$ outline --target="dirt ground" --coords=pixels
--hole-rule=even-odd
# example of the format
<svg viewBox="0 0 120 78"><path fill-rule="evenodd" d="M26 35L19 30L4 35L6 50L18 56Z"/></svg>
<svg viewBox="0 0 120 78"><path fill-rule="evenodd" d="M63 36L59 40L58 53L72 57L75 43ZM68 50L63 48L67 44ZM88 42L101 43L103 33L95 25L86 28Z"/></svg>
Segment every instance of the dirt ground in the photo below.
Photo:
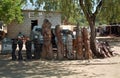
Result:
<svg viewBox="0 0 120 78"><path fill-rule="evenodd" d="M12 61L10 60L11 58L9 54L7 55L0 55L0 78L120 78L120 52L119 54L120 48L120 42L116 41L118 42L112 42L110 43L111 47L114 52L115 56L110 58L100 59L93 59L89 62L86 60L73 60L61 61L57 61L51 60L53 61L42 60L24 61Z"/></svg>

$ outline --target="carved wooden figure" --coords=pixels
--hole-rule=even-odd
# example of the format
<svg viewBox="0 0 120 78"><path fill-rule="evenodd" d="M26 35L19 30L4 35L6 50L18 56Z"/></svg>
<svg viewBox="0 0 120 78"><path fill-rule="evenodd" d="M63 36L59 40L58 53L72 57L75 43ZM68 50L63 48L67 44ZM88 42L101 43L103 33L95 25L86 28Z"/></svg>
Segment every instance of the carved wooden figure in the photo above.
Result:
<svg viewBox="0 0 120 78"><path fill-rule="evenodd" d="M74 59L73 47L73 43L72 36L70 32L67 32L66 42L67 50L67 58L70 59Z"/></svg>
<svg viewBox="0 0 120 78"><path fill-rule="evenodd" d="M83 47L82 36L80 29L78 24L77 26L76 35L76 52L77 56L76 54L77 57L75 58L79 59L83 59L83 49L82 45Z"/></svg>
<svg viewBox="0 0 120 78"><path fill-rule="evenodd" d="M56 37L57 49L57 54L58 58L57 56L58 60L62 60L64 57L64 47L62 39L61 30L60 26L58 25L56 25L55 31Z"/></svg>
<svg viewBox="0 0 120 78"><path fill-rule="evenodd" d="M43 21L42 28L43 40L44 40L42 50L41 58L49 59L49 60L54 58L53 55L54 57L52 49L51 36L51 24L48 19L46 19Z"/></svg>
<svg viewBox="0 0 120 78"><path fill-rule="evenodd" d="M83 28L82 31L83 36L83 40L85 51L85 59L92 59L92 53L90 47L90 40L89 40L87 28Z"/></svg>

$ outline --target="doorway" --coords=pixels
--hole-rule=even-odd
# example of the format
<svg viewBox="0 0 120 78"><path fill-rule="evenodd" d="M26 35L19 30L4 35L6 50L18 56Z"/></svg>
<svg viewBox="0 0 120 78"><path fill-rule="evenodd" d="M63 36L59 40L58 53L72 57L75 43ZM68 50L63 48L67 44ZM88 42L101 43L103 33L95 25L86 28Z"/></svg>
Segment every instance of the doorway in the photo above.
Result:
<svg viewBox="0 0 120 78"><path fill-rule="evenodd" d="M31 31L34 27L35 26L39 25L38 24L38 20L31 20Z"/></svg>

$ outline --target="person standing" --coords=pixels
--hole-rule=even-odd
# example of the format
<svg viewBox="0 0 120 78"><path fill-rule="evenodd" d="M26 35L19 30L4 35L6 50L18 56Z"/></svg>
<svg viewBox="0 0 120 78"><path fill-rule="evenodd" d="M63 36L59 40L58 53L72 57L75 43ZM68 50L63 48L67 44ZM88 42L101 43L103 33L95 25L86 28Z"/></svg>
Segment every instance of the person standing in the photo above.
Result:
<svg viewBox="0 0 120 78"><path fill-rule="evenodd" d="M22 54L21 50L22 51L23 46L23 42L21 38L18 38L18 49L19 47L18 54L18 60L23 60Z"/></svg>
<svg viewBox="0 0 120 78"><path fill-rule="evenodd" d="M35 39L33 40L34 46L34 59L40 59L41 55L41 50L42 52L41 48L42 44L41 46L39 39Z"/></svg>
<svg viewBox="0 0 120 78"><path fill-rule="evenodd" d="M23 42L24 34L23 36L22 32L19 32L17 36L18 42L18 49L19 47L18 54L18 60L23 60L22 54L21 50L22 51L23 46Z"/></svg>
<svg viewBox="0 0 120 78"><path fill-rule="evenodd" d="M28 37L25 43L26 51L26 59L31 60L32 59L32 55L31 50L32 43Z"/></svg>
<svg viewBox="0 0 120 78"><path fill-rule="evenodd" d="M17 44L17 39L12 39L12 60L17 60L16 52Z"/></svg>

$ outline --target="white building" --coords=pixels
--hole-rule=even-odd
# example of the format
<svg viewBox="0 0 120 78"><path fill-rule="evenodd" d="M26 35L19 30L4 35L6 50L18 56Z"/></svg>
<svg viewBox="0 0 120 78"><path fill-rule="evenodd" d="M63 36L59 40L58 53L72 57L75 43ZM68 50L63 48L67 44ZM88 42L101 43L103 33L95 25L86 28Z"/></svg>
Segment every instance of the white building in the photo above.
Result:
<svg viewBox="0 0 120 78"><path fill-rule="evenodd" d="M56 28L54 27L59 24L60 26L61 24L61 13L59 12L54 12L50 11L48 12L44 11L40 11L28 10L23 10L23 16L24 18L23 23L19 24L14 22L10 24L7 28L8 37L11 38L15 38L19 32L22 32L25 36L29 36L31 31L33 28L33 27L37 25L38 26L42 26L43 22L44 19L48 19L51 23L52 24L52 28Z"/></svg>

